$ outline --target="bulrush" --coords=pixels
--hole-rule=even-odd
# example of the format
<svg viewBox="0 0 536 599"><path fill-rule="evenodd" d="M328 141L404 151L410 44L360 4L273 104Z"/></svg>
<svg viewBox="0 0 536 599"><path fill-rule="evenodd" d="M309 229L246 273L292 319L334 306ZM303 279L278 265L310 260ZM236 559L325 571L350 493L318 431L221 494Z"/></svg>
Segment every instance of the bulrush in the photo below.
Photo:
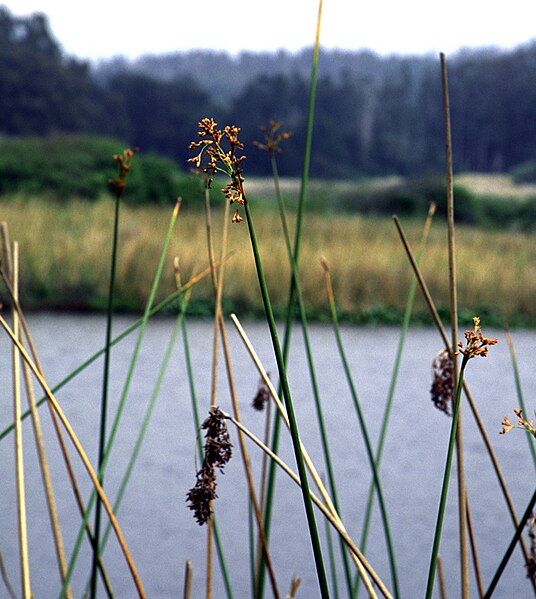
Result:
<svg viewBox="0 0 536 599"><path fill-rule="evenodd" d="M202 429L206 429L203 464L196 476L196 484L187 494L187 505L194 513L195 518L199 525L205 524L209 519L213 511L211 505L213 500L217 498L216 488L217 484L215 468L217 468L222 472L232 456L232 446L224 416L220 409L216 406L210 408L209 415L202 425Z"/></svg>

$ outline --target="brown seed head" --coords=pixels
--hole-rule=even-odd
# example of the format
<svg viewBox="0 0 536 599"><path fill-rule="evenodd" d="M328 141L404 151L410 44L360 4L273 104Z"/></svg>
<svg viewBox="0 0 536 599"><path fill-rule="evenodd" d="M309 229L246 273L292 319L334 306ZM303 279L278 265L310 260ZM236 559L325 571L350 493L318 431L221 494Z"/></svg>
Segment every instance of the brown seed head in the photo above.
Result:
<svg viewBox="0 0 536 599"><path fill-rule="evenodd" d="M261 378L258 385L258 389L256 394L252 401L252 406L255 410L259 411L263 411L266 405L270 399L270 392L268 387L262 378Z"/></svg>
<svg viewBox="0 0 536 599"><path fill-rule="evenodd" d="M474 326L473 330L466 330L465 333L466 345L464 349L461 342L459 343L460 351L465 357L465 359L469 359L478 356L484 357L487 356L488 350L488 346L494 345L498 343L498 339L484 337L480 325L480 319L476 316L473 318Z"/></svg>
<svg viewBox="0 0 536 599"><path fill-rule="evenodd" d="M113 160L118 164L118 178L108 180L108 183L112 191L116 197L121 197L126 186L126 179L129 172L130 172L132 159L139 150L139 148L134 148L130 149L126 149L120 154L113 155Z"/></svg>

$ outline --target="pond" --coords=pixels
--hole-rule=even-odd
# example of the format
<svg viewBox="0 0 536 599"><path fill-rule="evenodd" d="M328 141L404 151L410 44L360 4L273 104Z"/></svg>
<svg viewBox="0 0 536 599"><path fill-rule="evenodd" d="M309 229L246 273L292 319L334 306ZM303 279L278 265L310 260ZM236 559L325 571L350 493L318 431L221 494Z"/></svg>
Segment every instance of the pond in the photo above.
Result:
<svg viewBox="0 0 536 599"><path fill-rule="evenodd" d="M203 596L206 530L198 526L185 503L185 494L193 485L199 464L182 340L179 336L136 467L118 516L149 597L166 598L181 596L184 563L193 561L195 598ZM403 598L424 597L424 593L451 420L433 407L430 400L431 362L442 344L433 329L415 328L408 333L381 470L382 481L393 535ZM315 324L310 330L344 523L355 540L359 538L370 480L370 467L330 326ZM471 360L466 377L501 464L519 515L523 512L534 489L534 471L525 436L520 430L499 437L501 418L518 405L507 344L501 331L488 331L484 332L501 339L488 358ZM462 405L467 483L484 581L487 586L512 536L513 528L491 464L467 404ZM278 474L271 549L280 589L285 594L294 575L303 579L298 597L313 598L319 595L300 489L283 474ZM375 448L400 330L389 327L343 327L343 339ZM174 320L164 318L151 321L143 344L123 418L105 478L105 489L114 499L156 380ZM100 316L41 313L29 318L49 383L53 385L104 343L105 318ZM235 430L231 430L235 453L224 474L218 476L218 497L215 507L235 597L250 597L247 493ZM35 599L56 597L59 590L57 569L30 420L24 422L24 448L31 576ZM92 461L96 463L103 361L96 362L56 394ZM298 328L294 331L289 370L290 383L302 437L320 472L325 472L302 338ZM19 587L13 435L0 441L0 549L15 588ZM41 414L67 553L71 552L78 531L79 517L46 407ZM250 407L260 378L231 323L228 328L242 417L246 425L262 437L265 417ZM187 322L201 415L206 416L210 397L212 322L191 320ZM449 595L459 597L455 468L454 464L441 548ZM534 409L532 392L536 386L535 354L536 332L514 331L527 407ZM128 570L113 535L104 556L117 598L136 596ZM123 387L136 333L113 348L109 424ZM497 597L532 597L519 549L517 548L496 592ZM392 587L380 516L375 506L367 557L388 586ZM0 340L0 424L3 429L12 420L9 342L4 335ZM243 324L268 371L277 373L267 328L256 321ZM74 596L81 597L90 568L90 552L85 539L73 582ZM219 370L218 395L221 408L232 411L223 368ZM73 449L71 453L86 501L90 491L89 480ZM295 469L289 435L283 430L280 455ZM249 446L258 482L262 457L257 447ZM215 565L215 598L225 597L220 572ZM134 321L127 316L115 319L116 334ZM341 567L338 576L341 597L347 596ZM324 524L318 515L320 534L325 535ZM476 596L473 573L470 581Z"/></svg>

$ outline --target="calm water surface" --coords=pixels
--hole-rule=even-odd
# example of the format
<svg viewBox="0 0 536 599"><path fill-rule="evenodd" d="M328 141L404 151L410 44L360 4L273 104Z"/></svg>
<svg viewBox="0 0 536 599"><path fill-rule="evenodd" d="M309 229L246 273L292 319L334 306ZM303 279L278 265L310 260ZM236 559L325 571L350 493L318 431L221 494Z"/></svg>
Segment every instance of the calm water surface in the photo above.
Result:
<svg viewBox="0 0 536 599"><path fill-rule="evenodd" d="M189 558L194 564L195 597L202 597L206 530L197 526L185 503L185 494L196 480L195 436L182 345L178 342L130 485L118 515L149 596L162 599L180 596L184 563ZM441 343L432 329L414 329L408 335L381 471L393 534L403 598L423 597L450 424L450 420L432 407L429 397L431 362ZM370 477L366 454L330 327L315 324L311 333L344 520L354 539L359 537ZM518 512L522 514L534 487L535 477L525 437L518 431L499 437L500 419L518 404L507 348L500 332L486 331L502 338L487 359L472 360L467 377L483 419L494 444ZM488 457L466 405L463 418L468 486L484 580L488 582L514 532ZM271 549L281 590L286 592L292 575L303 578L299 598L318 597L314 567L299 489L281 475L278 480ZM342 332L374 444L377 439L399 332L394 328L347 328ZM105 322L103 317L41 314L32 316L30 322L51 385L56 382L103 344ZM147 405L173 321L164 319L150 323L105 481L109 497L114 497ZM236 598L250 596L246 490L235 432L235 457L219 480L216 508ZM26 481L32 582L36 599L57 597L59 580L29 419L24 424ZM100 360L60 391L57 396L91 458L96 463L102 364ZM7 568L18 589L15 495L12 436L0 442L0 546ZM319 468L323 470L318 431L301 336L295 331L290 368L290 380L303 440ZM70 553L80 521L46 411L41 411L66 547ZM243 420L261 436L263 417L249 408L259 377L233 329L229 330ZM188 323L197 387L204 417L209 402L212 323L193 321ZM450 595L459 597L457 556L456 486L452 484L441 547ZM536 333L522 331L514 333L526 399L532 409L536 375L534 364ZM115 539L111 536L105 556L117 597L130 598L136 595ZM532 597L517 548L497 591L496 597ZM122 389L135 334L113 349L110 423ZM0 426L11 422L11 387L8 345L4 336L0 340ZM390 587L391 582L380 520L376 509L367 557ZM267 369L276 372L267 329L258 323L244 324ZM81 597L90 565L90 555L85 541L74 579L75 596ZM294 466L291 444L286 433L282 437L281 455ZM73 450L72 454L86 498L91 488ZM219 389L220 405L231 411L222 370ZM133 321L123 316L114 321L117 333ZM253 446L251 452L258 477L261 456ZM216 567L216 597L224 597L219 572ZM339 574L341 597L345 596L342 570Z"/></svg>

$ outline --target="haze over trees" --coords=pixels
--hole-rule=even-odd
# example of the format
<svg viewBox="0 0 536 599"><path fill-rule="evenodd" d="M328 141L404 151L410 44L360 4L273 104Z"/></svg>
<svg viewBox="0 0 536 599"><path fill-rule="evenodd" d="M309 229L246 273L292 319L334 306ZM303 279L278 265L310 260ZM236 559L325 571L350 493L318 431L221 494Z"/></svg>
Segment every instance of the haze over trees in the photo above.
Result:
<svg viewBox="0 0 536 599"><path fill-rule="evenodd" d="M250 144L261 136L257 126L271 118L282 121L295 135L287 142L281 169L283 175L296 175L300 171L304 135L310 52L243 53L236 57L209 51L144 56L132 62L119 58L93 65L66 55L50 32L46 16L15 17L6 7L0 7L0 136L48 135L60 132L92 133L122 139L125 143L169 156L182 168L187 169L188 143L195 135L197 120L209 114L222 121L240 124L248 150L248 173L268 173L267 159ZM411 175L436 172L443 170L443 132L438 59L434 56L380 56L368 51L325 51L321 54L312 172L317 177L350 177L385 174ZM449 66L455 166L458 171L505 171L536 158L536 41L512 50L487 49L462 51L449 58Z"/></svg>

